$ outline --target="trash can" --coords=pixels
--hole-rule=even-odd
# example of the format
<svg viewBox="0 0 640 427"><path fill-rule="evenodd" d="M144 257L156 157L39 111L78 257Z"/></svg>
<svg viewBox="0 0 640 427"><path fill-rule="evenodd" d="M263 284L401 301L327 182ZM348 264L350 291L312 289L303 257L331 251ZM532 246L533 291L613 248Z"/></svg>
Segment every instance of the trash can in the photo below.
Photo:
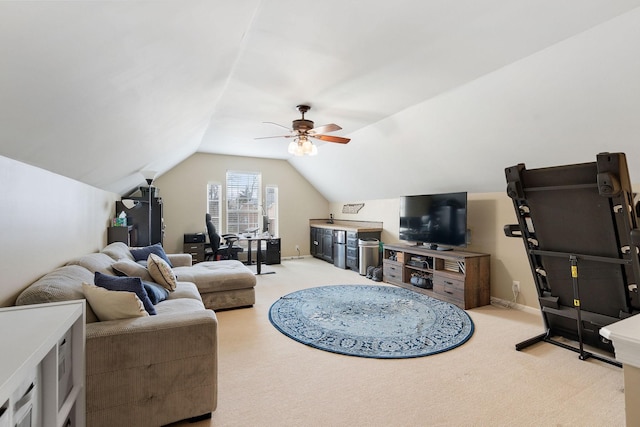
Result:
<svg viewBox="0 0 640 427"><path fill-rule="evenodd" d="M377 267L379 263L379 240L374 238L367 238L358 240L359 254L359 275L367 275L367 266L372 266Z"/></svg>

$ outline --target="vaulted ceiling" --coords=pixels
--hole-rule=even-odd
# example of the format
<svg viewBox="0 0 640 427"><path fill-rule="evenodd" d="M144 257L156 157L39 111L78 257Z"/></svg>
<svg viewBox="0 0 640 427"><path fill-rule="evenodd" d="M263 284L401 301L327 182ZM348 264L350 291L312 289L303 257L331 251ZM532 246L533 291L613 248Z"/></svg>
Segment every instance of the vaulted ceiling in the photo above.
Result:
<svg viewBox="0 0 640 427"><path fill-rule="evenodd" d="M520 163L533 167L590 161L601 151L626 151L633 181L640 183L640 0L481 0L410 0L382 1L240 0L52 1L0 1L0 154L122 195L142 182L140 170L166 171L196 152L286 159L331 201L353 201L438 191L503 192L505 167ZM294 106L304 103L312 107L307 117L317 124L338 123L343 129L332 134L353 139L346 145L318 142L319 154L313 157L293 157L287 152L288 138L254 139L283 134L283 129L268 122L289 126L299 115Z"/></svg>

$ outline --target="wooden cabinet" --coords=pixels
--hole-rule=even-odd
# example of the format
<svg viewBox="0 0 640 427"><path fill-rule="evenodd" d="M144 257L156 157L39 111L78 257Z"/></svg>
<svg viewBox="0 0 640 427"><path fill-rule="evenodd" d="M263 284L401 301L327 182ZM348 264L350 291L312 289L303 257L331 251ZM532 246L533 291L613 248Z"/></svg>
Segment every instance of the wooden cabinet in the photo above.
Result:
<svg viewBox="0 0 640 427"><path fill-rule="evenodd" d="M322 259L328 262L333 263L333 229L322 229Z"/></svg>
<svg viewBox="0 0 640 427"><path fill-rule="evenodd" d="M463 309L467 309L490 304L490 256L486 254L455 250L447 251L440 251L432 250L418 246L398 245L384 245L383 266L383 278L385 282L413 290L456 305Z"/></svg>
<svg viewBox="0 0 640 427"><path fill-rule="evenodd" d="M346 232L346 268L359 272L359 252L358 243L359 239L372 238L380 240L381 231L377 229L374 230L368 222L364 224L365 229L358 228L358 224L349 224L347 227L337 223L333 225L310 226L310 254L315 257L330 262L334 262L334 249L333 232L338 229Z"/></svg>
<svg viewBox="0 0 640 427"><path fill-rule="evenodd" d="M119 226L117 227L109 227L107 237L108 235L108 244L115 242L124 242L127 246L131 246L131 237L133 226Z"/></svg>
<svg viewBox="0 0 640 427"><path fill-rule="evenodd" d="M191 255L193 264L205 261L205 242L199 243L183 243L183 252Z"/></svg>
<svg viewBox="0 0 640 427"><path fill-rule="evenodd" d="M310 227L310 249L311 255L329 262L333 262L333 230L328 228L314 227Z"/></svg>
<svg viewBox="0 0 640 427"><path fill-rule="evenodd" d="M84 300L70 302L30 305L0 309L0 324L7 326L0 329L0 340L4 349L0 354L0 426L41 426L45 427L78 426L85 426L85 311Z"/></svg>
<svg viewBox="0 0 640 427"><path fill-rule="evenodd" d="M310 227L310 254L315 257L322 258L323 229L315 227Z"/></svg>

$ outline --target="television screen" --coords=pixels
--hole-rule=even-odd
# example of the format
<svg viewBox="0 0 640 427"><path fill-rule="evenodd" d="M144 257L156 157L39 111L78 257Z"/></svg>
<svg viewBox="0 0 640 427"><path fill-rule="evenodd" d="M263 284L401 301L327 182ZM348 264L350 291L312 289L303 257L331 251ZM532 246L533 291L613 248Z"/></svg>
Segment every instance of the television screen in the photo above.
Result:
<svg viewBox="0 0 640 427"><path fill-rule="evenodd" d="M400 200L400 219L399 236L400 240L415 242L421 244L427 244L436 249L446 249L451 246L466 247L467 223L467 193L463 192L426 195L403 196Z"/></svg>

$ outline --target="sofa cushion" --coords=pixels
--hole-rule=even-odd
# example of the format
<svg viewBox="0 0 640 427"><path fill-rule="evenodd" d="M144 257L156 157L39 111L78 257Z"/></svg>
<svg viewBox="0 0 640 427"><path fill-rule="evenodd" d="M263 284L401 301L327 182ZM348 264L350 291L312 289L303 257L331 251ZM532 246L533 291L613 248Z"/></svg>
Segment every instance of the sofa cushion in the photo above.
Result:
<svg viewBox="0 0 640 427"><path fill-rule="evenodd" d="M165 262L162 258L153 253L149 255L147 263L149 272L154 281L158 283L170 291L175 291L177 279L169 264Z"/></svg>
<svg viewBox="0 0 640 427"><path fill-rule="evenodd" d="M86 299L82 287L82 282L93 283L94 278L94 274L88 270L78 265L67 265L56 269L48 273L33 283L20 293L16 301L16 305L25 305ZM86 319L87 323L97 322L98 318L88 303L86 306Z"/></svg>
<svg viewBox="0 0 640 427"><path fill-rule="evenodd" d="M201 302L202 300L201 296L195 284L188 282L177 282L176 290L169 293L167 300L183 299L184 298L193 299Z"/></svg>
<svg viewBox="0 0 640 427"><path fill-rule="evenodd" d="M173 268L180 266L193 266L193 259L191 254L183 253L177 253L173 254L166 254Z"/></svg>
<svg viewBox="0 0 640 427"><path fill-rule="evenodd" d="M75 258L68 262L67 261L67 265L78 265L83 267L93 273L98 272L106 274L112 274L112 269L113 259L107 255L102 253L92 253Z"/></svg>
<svg viewBox="0 0 640 427"><path fill-rule="evenodd" d="M169 315L187 315L194 312L205 310L205 307L201 300L197 300L188 298L181 298L177 299L168 299L158 304L156 308L159 316L158 317Z"/></svg>
<svg viewBox="0 0 640 427"><path fill-rule="evenodd" d="M113 271L118 275L132 277L137 277L141 278L141 280L149 282L153 280L147 268L132 260L125 258L120 260L113 263L112 266Z"/></svg>
<svg viewBox="0 0 640 427"><path fill-rule="evenodd" d="M99 252L106 254L111 257L114 261L118 261L124 259L135 261L131 253L129 247L125 243L121 242L113 242L105 247Z"/></svg>
<svg viewBox="0 0 640 427"><path fill-rule="evenodd" d="M144 247L136 248L131 248L130 251L135 261L148 261L149 255L154 254L161 258L171 267L173 267L167 256L162 246L158 243L153 245Z"/></svg>
<svg viewBox="0 0 640 427"><path fill-rule="evenodd" d="M143 281L142 283L147 294L152 304L156 305L160 302L165 300L169 295L169 291L162 286L156 283L148 281Z"/></svg>
<svg viewBox="0 0 640 427"><path fill-rule="evenodd" d="M252 288L256 285L256 277L250 269L239 261L235 260L224 260L220 261L201 262L189 267L175 267L173 270L178 280L195 283L201 294L205 293L232 290Z"/></svg>
<svg viewBox="0 0 640 427"><path fill-rule="evenodd" d="M87 300L98 317L102 321L125 319L139 317L149 316L149 314L145 309L144 305L135 293L131 292L114 291L101 287L90 284L84 283L82 285L83 292Z"/></svg>
<svg viewBox="0 0 640 427"><path fill-rule="evenodd" d="M155 309L139 277L121 277L106 275L96 271L94 281L95 285L111 291L120 291L133 292L139 298L143 305L145 310L151 315L155 315L156 313ZM99 318L102 318L97 312Z"/></svg>

